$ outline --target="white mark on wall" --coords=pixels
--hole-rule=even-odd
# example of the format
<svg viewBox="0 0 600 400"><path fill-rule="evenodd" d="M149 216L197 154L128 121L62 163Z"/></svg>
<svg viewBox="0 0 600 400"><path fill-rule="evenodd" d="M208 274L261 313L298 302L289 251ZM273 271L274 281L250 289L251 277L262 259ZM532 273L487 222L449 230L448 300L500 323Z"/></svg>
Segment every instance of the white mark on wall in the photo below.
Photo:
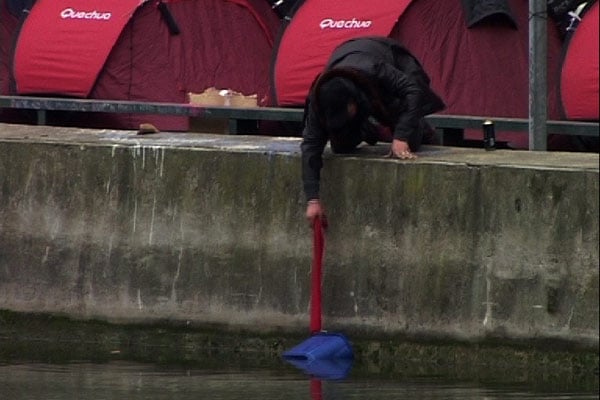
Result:
<svg viewBox="0 0 600 400"><path fill-rule="evenodd" d="M178 209L177 205L173 205L173 210L171 219L173 223L174 221L175 223L176 218L178 214ZM180 227L182 238L183 240L183 227L181 223L180 226ZM180 221L182 220L181 218Z"/></svg>
<svg viewBox="0 0 600 400"><path fill-rule="evenodd" d="M176 284L179 278L181 269L183 253L183 246L181 246L179 250L178 260L177 267L174 278L172 283L171 292L171 301L172 303L176 303L177 299L176 290Z"/></svg>
<svg viewBox="0 0 600 400"><path fill-rule="evenodd" d="M357 299L355 295L354 291L350 291L349 294L350 296L353 300L354 304L353 308L355 315L358 315L358 304Z"/></svg>
<svg viewBox="0 0 600 400"><path fill-rule="evenodd" d="M255 301L255 305L258 305L260 302L263 290L262 281L261 284L259 288L259 292L258 293Z"/></svg>
<svg viewBox="0 0 600 400"><path fill-rule="evenodd" d="M237 150L257 150L261 149L261 146L245 144L239 144L237 145L228 145L227 147L228 149Z"/></svg>
<svg viewBox="0 0 600 400"><path fill-rule="evenodd" d="M45 265L47 262L49 257L50 247L51 246L46 246L44 256L43 254L42 261L42 265Z"/></svg>
<svg viewBox="0 0 600 400"><path fill-rule="evenodd" d="M51 234L51 239L54 240L58 234L60 230L60 223L59 218L55 218L54 220L50 234Z"/></svg>
<svg viewBox="0 0 600 400"><path fill-rule="evenodd" d="M492 324L493 312L493 303L491 300L491 290L492 284L491 279L488 272L486 279L486 300L485 304L486 308L485 316L483 320L483 327L487 329L487 328L491 328Z"/></svg>
<svg viewBox="0 0 600 400"><path fill-rule="evenodd" d="M34 162L28 172L24 187L24 193L29 193L29 191L32 181L35 171L37 171L37 167L38 167L36 162Z"/></svg>
<svg viewBox="0 0 600 400"><path fill-rule="evenodd" d="M164 169L165 149L164 147L156 147L154 148L155 160L155 164L160 166L159 167L159 177L161 177L162 179Z"/></svg>
<svg viewBox="0 0 600 400"><path fill-rule="evenodd" d="M110 176L107 182L105 188L106 186L106 194L107 196L110 194L111 180L111 179Z"/></svg>
<svg viewBox="0 0 600 400"><path fill-rule="evenodd" d="M139 141L136 141L136 143L134 147L133 148L133 158L136 159L137 157L141 155L141 151L142 147Z"/></svg>
<svg viewBox="0 0 600 400"><path fill-rule="evenodd" d="M137 232L136 231L136 227L137 213L137 198L134 202L134 206L133 221L133 233Z"/></svg>
<svg viewBox="0 0 600 400"><path fill-rule="evenodd" d="M177 299L176 288L176 284L178 280L180 275L183 255L184 250L183 244L179 247L178 262L176 272L172 283L171 292L171 302L176 304ZM180 229L181 243L185 242L184 241L184 233L183 220L181 218L179 226Z"/></svg>
<svg viewBox="0 0 600 400"><path fill-rule="evenodd" d="M163 148L161 152L161 156L160 173L160 177L164 176L163 175L164 167L165 153L165 149Z"/></svg>
<svg viewBox="0 0 600 400"><path fill-rule="evenodd" d="M566 322L565 327L566 329L570 329L571 328L571 324L573 316L574 316L575 306L572 306L569 313L569 316Z"/></svg>
<svg viewBox="0 0 600 400"><path fill-rule="evenodd" d="M143 147L141 148L142 156L142 170L146 169L145 168L145 147Z"/></svg>
<svg viewBox="0 0 600 400"><path fill-rule="evenodd" d="M260 282L259 286L259 290L255 300L255 305L258 305L261 299L263 289L262 280L262 263L259 262L258 269L259 278Z"/></svg>
<svg viewBox="0 0 600 400"><path fill-rule="evenodd" d="M153 239L154 226L156 207L156 202L157 202L156 198L156 194L154 194L152 211L151 216L150 226L149 233L149 237L148 241L149 245L152 245Z"/></svg>
<svg viewBox="0 0 600 400"><path fill-rule="evenodd" d="M143 309L143 305L141 295L141 289L138 288L137 291L137 305L139 310L141 310Z"/></svg>
<svg viewBox="0 0 600 400"><path fill-rule="evenodd" d="M373 238L379 233L377 229L372 226L368 225L364 227L364 233L367 238Z"/></svg>
<svg viewBox="0 0 600 400"><path fill-rule="evenodd" d="M106 263L105 267L103 271L103 278L107 278L107 271L110 267L110 263L112 252L113 244L114 234L111 234L109 238L108 245L107 255L106 259Z"/></svg>
<svg viewBox="0 0 600 400"><path fill-rule="evenodd" d="M90 278L90 280L88 283L88 288L87 301L89 305L93 305L94 301L94 293L93 282Z"/></svg>
<svg viewBox="0 0 600 400"><path fill-rule="evenodd" d="M163 146L142 146L138 141L135 146L132 147L132 157L134 160L141 156L142 165L142 169L145 169L146 161L146 150L152 150L154 157L155 164L158 168L160 178L163 176L164 167L165 149Z"/></svg>

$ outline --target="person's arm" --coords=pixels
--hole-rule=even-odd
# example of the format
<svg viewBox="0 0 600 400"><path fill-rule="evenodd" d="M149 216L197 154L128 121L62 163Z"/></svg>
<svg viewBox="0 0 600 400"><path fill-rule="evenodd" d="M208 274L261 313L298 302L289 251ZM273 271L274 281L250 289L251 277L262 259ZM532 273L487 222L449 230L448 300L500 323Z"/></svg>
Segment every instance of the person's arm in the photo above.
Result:
<svg viewBox="0 0 600 400"><path fill-rule="evenodd" d="M393 138L391 147L388 156L403 159L412 159L417 158L412 152L408 143L411 136L417 133L422 115L419 109L422 92L418 85L404 73L390 64L383 63L376 66L376 75L385 87L391 88L392 93L402 101L405 107L403 111L399 116L393 129Z"/></svg>
<svg viewBox="0 0 600 400"><path fill-rule="evenodd" d="M398 140L407 142L410 137L417 131L422 114L419 109L422 92L418 85L404 73L390 64L383 63L376 66L377 76L385 86L391 88L394 95L402 100L405 106L405 110L399 117L393 129L393 137Z"/></svg>
<svg viewBox="0 0 600 400"><path fill-rule="evenodd" d="M306 120L302 135L303 139L301 144L302 162L302 176L303 188L307 202L306 216L312 226L315 218L319 217L321 220L325 220L324 210L320 201L320 174L323 163L322 156L325 146L327 142L327 138L321 127L314 109L309 106Z"/></svg>

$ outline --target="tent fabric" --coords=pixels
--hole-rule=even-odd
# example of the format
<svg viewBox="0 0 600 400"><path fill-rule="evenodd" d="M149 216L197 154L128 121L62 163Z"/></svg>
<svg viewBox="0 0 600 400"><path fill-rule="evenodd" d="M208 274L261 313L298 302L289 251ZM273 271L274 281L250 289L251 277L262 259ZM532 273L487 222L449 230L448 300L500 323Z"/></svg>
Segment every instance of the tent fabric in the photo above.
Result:
<svg viewBox="0 0 600 400"><path fill-rule="evenodd" d="M482 18L469 28L472 10L457 1L420 0L396 2L394 14L397 21L388 36L399 41L419 59L431 79L431 86L441 97L448 107L442 113L449 114L500 117L529 118L529 64L528 3L522 0L499 0L495 2L498 7L490 10L509 12L511 19L508 24L506 18L488 18L484 12L475 15ZM300 13L306 7L319 5L325 0L306 0L292 17L280 40L274 63L274 87L279 105L302 105L315 72L322 68L331 50L321 37L311 38L311 33L317 29L307 23L311 21ZM553 22L548 21L548 117L552 119L561 119L558 90L559 63L562 45L562 39ZM528 132L497 132L497 140L509 142L514 148L528 148ZM344 1L344 16L350 16L360 6ZM466 139L481 139L481 131L466 131ZM474 5L478 0L464 0ZM310 55L301 60L301 53ZM311 73L303 72L305 68ZM370 1L369 6L375 8Z"/></svg>
<svg viewBox="0 0 600 400"><path fill-rule="evenodd" d="M278 25L278 20L264 1L245 2L246 6L223 0L182 0L169 3L169 10L181 28L181 34L174 36L169 34L167 26L161 22L159 13L152 7L141 7L125 30L106 63L91 94L91 98L187 103L189 92L199 93L210 87L229 88L247 95L256 94L260 104L267 104L269 100L269 66L272 49L271 41ZM137 127L141 122L152 122L161 130L186 131L190 121L186 118L166 116L147 116L130 114L121 116L111 115L100 116L104 121L117 120L119 126ZM262 23L256 22L259 15Z"/></svg>
<svg viewBox="0 0 600 400"><path fill-rule="evenodd" d="M19 17L21 12L10 13L8 2L0 2L0 86L0 93L5 94L10 93L10 64L9 60L12 58L11 51L14 41L14 36L18 31L20 24Z"/></svg>
<svg viewBox="0 0 600 400"><path fill-rule="evenodd" d="M17 94L52 94L76 97L87 97L93 86L97 76L123 28L135 10L144 0L38 0L31 9L21 29L15 51L13 63Z"/></svg>
<svg viewBox="0 0 600 400"><path fill-rule="evenodd" d="M21 7L27 7L30 2L16 1L11 3L4 1L0 1L0 94L9 94L13 93L12 89L14 85L11 76L11 68L12 50L14 46L15 38L19 31L21 25L22 17L27 14L22 12ZM0 121L12 123L22 123L28 122L21 117L22 112L11 109L0 109Z"/></svg>
<svg viewBox="0 0 600 400"><path fill-rule="evenodd" d="M432 87L446 103L447 107L442 113L446 114L500 117L529 118L529 60L528 3L521 0L509 0L508 5L514 17L516 29L506 24L499 24L492 20L485 20L471 28L466 27L466 16L463 9L454 2L433 0L420 0L412 3L399 20L390 36L402 43L419 59L430 77ZM562 41L553 21L548 23L548 119L561 119L558 95L559 63L562 45ZM508 141L515 148L528 148L528 132L497 132L497 141ZM470 131L465 134L468 139L482 139L482 131Z"/></svg>
<svg viewBox="0 0 600 400"><path fill-rule="evenodd" d="M201 92L209 87L228 88L247 94L257 93L260 105L277 105L276 84L297 79L294 74L305 74L307 92L313 77L298 68L287 74L275 67L285 53L294 60L311 58L315 72L325 63L333 44L320 40L321 28L312 29L320 34L314 37L295 36L297 40L288 42L287 35L295 29L301 31L303 24L297 23L304 9L311 10L310 4L324 4L325 0L296 0L296 14L283 18L285 27L277 41L278 51L273 51L273 39L283 23L266 0L164 0L182 33L172 36L153 0L138 7L124 27L101 68L88 97L98 99L175 102L187 103L187 92ZM505 0L515 21L513 26L488 17L468 28L469 16L459 1L420 0L414 1L395 1L395 11L386 16L388 35L402 43L420 60L431 79L431 86L446 102L447 108L443 113L492 117L528 118L528 3L522 0ZM569 101L581 95L582 76L561 77L570 68L562 60L563 39L553 21L548 21L548 115L550 119L564 119L561 104L568 112L567 118L584 119L581 111L572 111ZM129 114L82 114L61 115L60 125L135 129L143 122L153 123L161 130L188 130L188 118ZM9 2L0 2L0 94L13 94L12 54L24 13L19 16L9 13ZM358 24L371 14L359 14L365 4L337 0L330 2L346 12L341 18ZM527 132L497 132L497 140L510 141L515 148L528 148ZM574 52L587 24L584 19L581 30L569 40L568 51ZM596 30L595 58L596 71L587 77L596 78L596 102L589 105L597 110L598 51ZM303 106L305 93L297 92L286 105ZM467 138L481 139L481 131L468 131ZM16 110L0 110L3 122ZM573 90L572 94L559 92L560 83L564 89ZM368 1L369 9L382 8ZM49 122L58 113L48 113ZM296 62L285 60L292 69ZM357 36L365 33L356 29ZM573 74L581 69L572 68Z"/></svg>
<svg viewBox="0 0 600 400"><path fill-rule="evenodd" d="M265 34L268 41L271 46L273 45L273 33L263 19L261 15L254 6L253 6L246 0L225 0L243 7L248 11L249 11ZM177 0L170 0L173 1L179 1Z"/></svg>
<svg viewBox="0 0 600 400"><path fill-rule="evenodd" d="M388 36L399 17L410 4L410 0L373 0L367 2L363 0L312 0L299 3L291 19L280 36L272 69L274 94L277 104L281 106L290 106L303 104L310 84L321 70L330 54L336 46L349 39L360 36Z"/></svg>
<svg viewBox="0 0 600 400"><path fill-rule="evenodd" d="M269 71L273 43L280 21L267 2L263 0L173 0L165 2L181 32L173 36L153 0L138 7L123 29L103 64L87 97L93 99L145 101L188 103L188 92L199 93L210 87L229 88L247 95L256 94L260 105L270 104L270 80ZM189 129L189 119L185 117L126 114L91 113L86 115L78 113L61 114L54 112L48 114L48 122L57 124L90 127L106 127L116 129L137 129L140 123L151 123L161 130L184 131ZM5 74L10 65L4 57L0 62L3 71L1 79L3 93L11 93L7 83L10 79ZM11 21L9 16L0 13L2 31L14 37L18 23L12 22L13 27L5 29L5 21ZM10 55L11 40L3 36L2 47L4 54Z"/></svg>
<svg viewBox="0 0 600 400"><path fill-rule="evenodd" d="M581 20L573 32L569 34L565 43L565 52L560 77L560 83L561 103L565 118L572 120L599 120L599 114L599 8L598 2L594 2L580 14Z"/></svg>

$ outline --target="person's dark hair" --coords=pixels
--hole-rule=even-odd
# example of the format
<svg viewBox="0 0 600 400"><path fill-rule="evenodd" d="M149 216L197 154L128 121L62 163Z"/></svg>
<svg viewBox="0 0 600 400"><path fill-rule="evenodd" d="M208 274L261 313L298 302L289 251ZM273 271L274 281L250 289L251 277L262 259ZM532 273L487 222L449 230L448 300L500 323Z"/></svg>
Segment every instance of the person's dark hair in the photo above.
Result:
<svg viewBox="0 0 600 400"><path fill-rule="evenodd" d="M352 103L358 103L359 95L359 90L351 80L343 77L334 77L321 84L317 96L317 100L327 129L331 131L338 131L350 124L355 115L350 115L348 109L348 105Z"/></svg>

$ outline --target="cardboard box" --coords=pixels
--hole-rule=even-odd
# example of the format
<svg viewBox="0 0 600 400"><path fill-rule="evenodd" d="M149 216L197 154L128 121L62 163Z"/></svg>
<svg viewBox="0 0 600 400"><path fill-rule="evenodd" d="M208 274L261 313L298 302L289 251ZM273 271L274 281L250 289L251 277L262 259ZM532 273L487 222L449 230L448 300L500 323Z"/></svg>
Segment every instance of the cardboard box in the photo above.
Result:
<svg viewBox="0 0 600 400"><path fill-rule="evenodd" d="M211 87L200 93L188 92L188 100L190 104L201 106L220 106L243 107L258 107L256 94L252 95L246 96L241 93L228 89L218 89ZM227 134L229 132L227 119L199 118L192 117L190 120L190 131L195 132Z"/></svg>
<svg viewBox="0 0 600 400"><path fill-rule="evenodd" d="M217 89L212 87L199 94L190 92L188 95L190 104L212 106L252 107L256 107L258 106L256 94L247 96L235 91L228 89Z"/></svg>

